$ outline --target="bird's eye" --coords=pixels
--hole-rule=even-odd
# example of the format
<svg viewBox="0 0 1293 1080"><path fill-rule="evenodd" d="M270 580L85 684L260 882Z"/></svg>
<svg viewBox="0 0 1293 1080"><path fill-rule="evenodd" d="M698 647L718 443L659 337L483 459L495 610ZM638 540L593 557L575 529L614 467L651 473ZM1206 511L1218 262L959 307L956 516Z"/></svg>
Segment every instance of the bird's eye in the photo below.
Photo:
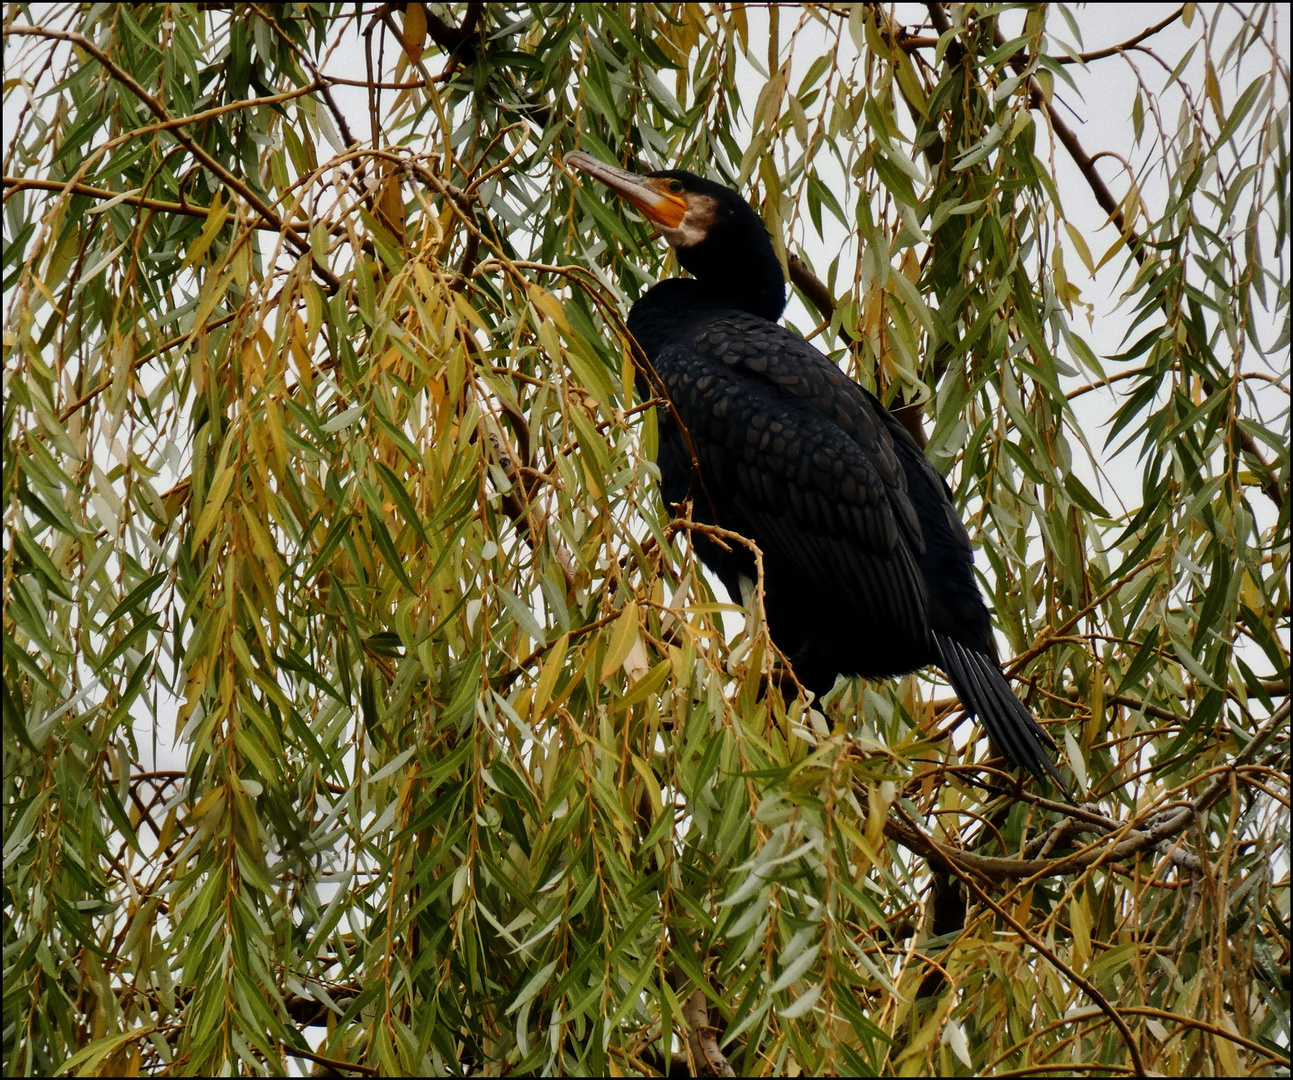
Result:
<svg viewBox="0 0 1293 1080"><path fill-rule="evenodd" d="M669 191L675 194L679 194L683 192L684 188L682 182L675 180L671 180L668 185Z"/></svg>

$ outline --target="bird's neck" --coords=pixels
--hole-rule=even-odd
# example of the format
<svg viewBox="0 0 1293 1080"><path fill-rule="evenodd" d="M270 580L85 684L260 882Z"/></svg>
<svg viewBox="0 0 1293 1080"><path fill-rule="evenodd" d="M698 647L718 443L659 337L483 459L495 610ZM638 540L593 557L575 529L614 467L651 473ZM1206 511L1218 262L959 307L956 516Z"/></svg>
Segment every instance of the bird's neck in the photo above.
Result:
<svg viewBox="0 0 1293 1080"><path fill-rule="evenodd" d="M665 279L649 290L634 306L629 316L628 327L648 357L654 358L668 341L687 330L695 318L717 311L744 311L772 322L779 321L786 305L784 276L775 257L769 250L768 257L746 263L739 259L725 260L720 266L712 268L692 257L679 259L695 277Z"/></svg>
<svg viewBox="0 0 1293 1080"><path fill-rule="evenodd" d="M745 311L774 322L779 320L786 306L785 277L770 241L765 232L751 237L723 238L723 242L704 243L677 252L679 262L695 278L697 298Z"/></svg>
<svg viewBox="0 0 1293 1080"><path fill-rule="evenodd" d="M752 310L748 306L707 288L702 282L689 278L670 278L662 281L650 289L632 307L627 322L629 330L648 358L653 360L668 343L689 333L698 319L704 320L719 311Z"/></svg>

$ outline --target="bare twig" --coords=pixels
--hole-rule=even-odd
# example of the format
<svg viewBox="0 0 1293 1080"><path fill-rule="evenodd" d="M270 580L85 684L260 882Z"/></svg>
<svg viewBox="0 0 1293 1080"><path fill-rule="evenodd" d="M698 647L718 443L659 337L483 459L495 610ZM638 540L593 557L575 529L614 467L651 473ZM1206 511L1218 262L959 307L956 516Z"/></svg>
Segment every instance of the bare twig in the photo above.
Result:
<svg viewBox="0 0 1293 1080"><path fill-rule="evenodd" d="M1119 54L1134 47L1165 28L1181 17L1184 11L1184 5L1166 18L1122 43L1103 49L1080 54L1076 57L1060 57L1057 62L1064 64L1080 62L1085 63Z"/></svg>

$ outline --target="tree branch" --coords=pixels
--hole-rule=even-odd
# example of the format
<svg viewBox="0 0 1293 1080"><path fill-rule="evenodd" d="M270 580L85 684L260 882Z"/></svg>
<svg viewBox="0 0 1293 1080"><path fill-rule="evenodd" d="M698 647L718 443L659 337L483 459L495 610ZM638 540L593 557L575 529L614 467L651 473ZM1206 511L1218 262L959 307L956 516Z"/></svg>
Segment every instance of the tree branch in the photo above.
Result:
<svg viewBox="0 0 1293 1080"><path fill-rule="evenodd" d="M944 866L961 881L972 894L989 907L1021 937L1034 951L1043 956L1085 992L1118 1029L1123 1038L1136 1076L1146 1075L1138 1047L1126 1022L1095 985L1078 973L1042 941L1031 933L985 891L972 876L952 861L945 861ZM897 813L907 819L909 826L919 834L919 829L900 807L895 807ZM886 834L890 827L886 820Z"/></svg>
<svg viewBox="0 0 1293 1080"><path fill-rule="evenodd" d="M798 255L787 254L787 268L791 282L809 301L823 320L829 322L833 315L835 305L829 290ZM922 450L927 446L927 438L921 421L922 409L917 405L903 405L890 411L909 433ZM846 346L852 349L854 342L840 327L839 336Z"/></svg>
<svg viewBox="0 0 1293 1080"><path fill-rule="evenodd" d="M735 1077L735 1073L720 1049L714 1030L709 1024L708 1012L704 990L698 986L689 997L683 1008L683 1016L687 1026L688 1047L694 1065L693 1074L699 1076Z"/></svg>
<svg viewBox="0 0 1293 1080"><path fill-rule="evenodd" d="M301 257L310 256L313 270L335 292L341 288L341 283L328 269L312 258L308 238L301 236L293 225L284 221L243 181L218 162L183 129L182 124L192 122L171 117L165 108L134 79L82 34L39 27L6 27L5 34L27 35L67 41L91 55L117 80L142 101L191 155L205 166L223 183L235 192L265 220L273 224Z"/></svg>
<svg viewBox="0 0 1293 1080"><path fill-rule="evenodd" d="M1119 54L1133 47L1167 27L1181 17L1184 11L1184 5L1166 18L1129 39L1123 43L1088 53L1082 53L1075 57L1063 57L1057 59L1060 64L1085 63Z"/></svg>
<svg viewBox="0 0 1293 1080"><path fill-rule="evenodd" d="M1058 875L1093 866L1119 862L1153 848L1176 865L1195 873L1206 867L1198 855L1180 849L1173 841L1227 792L1234 769L1249 763L1264 743L1288 721L1293 704L1287 700L1266 719L1232 761L1215 776L1201 794L1189 802L1151 812L1145 825L1117 821L1088 806L1072 806L1038 797L1033 800L1038 807L1065 815L1062 820L1026 847L1025 859L986 856L946 845L927 835L908 818L905 826L890 817L885 824L886 835L933 862L957 867L959 871L974 873L999 888L1005 881ZM1039 857L1081 831L1097 831L1118 837L1110 846L1091 845L1081 851L1057 858ZM1026 857L1035 851L1038 857Z"/></svg>

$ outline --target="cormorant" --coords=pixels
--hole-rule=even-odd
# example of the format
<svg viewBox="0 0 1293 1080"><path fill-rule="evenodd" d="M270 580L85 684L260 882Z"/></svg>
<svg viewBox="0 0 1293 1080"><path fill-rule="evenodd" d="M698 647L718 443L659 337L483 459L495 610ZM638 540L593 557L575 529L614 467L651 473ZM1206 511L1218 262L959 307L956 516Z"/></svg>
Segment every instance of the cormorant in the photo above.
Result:
<svg viewBox="0 0 1293 1080"><path fill-rule="evenodd" d="M564 162L589 173L627 200L657 227L691 277L662 280L634 303L626 322L672 406L658 410L660 487L667 506L693 496L693 520L730 530L757 543L763 557L765 607L770 635L803 685L821 696L839 675L894 677L933 663L944 672L968 713L979 716L993 743L1013 764L1065 786L1048 754L1056 746L1012 691L997 659L988 612L973 576L971 543L945 483L907 431L878 401L805 340L777 323L786 305L785 279L763 220L738 192L680 169L634 174L573 151ZM742 544L727 550L701 531L693 534L697 552L738 604L746 604L756 575L755 556ZM650 397L650 388L639 378L639 392Z"/></svg>

